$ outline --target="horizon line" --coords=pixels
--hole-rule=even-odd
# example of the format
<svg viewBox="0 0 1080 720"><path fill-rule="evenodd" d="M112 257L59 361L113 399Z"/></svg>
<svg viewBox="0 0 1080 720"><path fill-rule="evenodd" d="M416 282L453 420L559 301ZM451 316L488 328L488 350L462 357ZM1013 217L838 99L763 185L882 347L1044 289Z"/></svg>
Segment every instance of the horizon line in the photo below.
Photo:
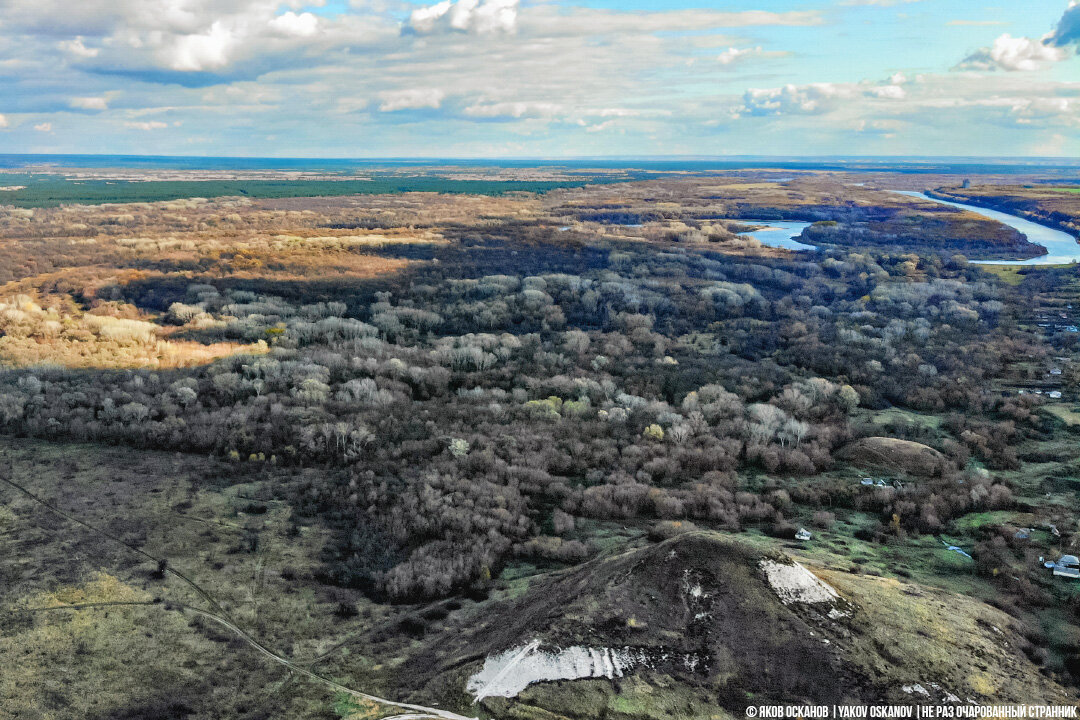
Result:
<svg viewBox="0 0 1080 720"><path fill-rule="evenodd" d="M0 158L120 158L218 160L311 160L353 162L380 162L469 161L518 162L644 161L648 162L667 161L685 162L782 161L804 162L825 161L954 162L1047 162L1080 165L1080 157L1021 155L775 155L768 154L704 155L675 154L667 155L592 155L554 156L550 155L494 156L473 155L463 156L297 156L148 154L130 153L86 153L58 152L46 153L0 152Z"/></svg>

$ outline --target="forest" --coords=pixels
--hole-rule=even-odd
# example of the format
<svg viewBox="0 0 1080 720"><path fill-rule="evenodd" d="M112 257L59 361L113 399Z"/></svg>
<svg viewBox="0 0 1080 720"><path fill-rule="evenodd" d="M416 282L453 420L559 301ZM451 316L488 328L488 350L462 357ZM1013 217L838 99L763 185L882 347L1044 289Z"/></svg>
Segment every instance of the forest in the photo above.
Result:
<svg viewBox="0 0 1080 720"><path fill-rule="evenodd" d="M1080 688L1079 595L1052 582L1033 557L1071 549L1078 536L1071 422L1063 415L1080 376L1069 319L1047 327L1037 308L1062 315L1075 269L1031 272L1015 284L966 259L1002 252L1028 258L1037 252L1001 225L859 185L844 192L844 175L807 173L791 181L731 174L570 187L506 187L507 193L453 195L411 192L312 198L240 198L0 209L0 429L6 440L160 451L210 459L239 482L272 477L240 512L257 517L278 504L288 509L285 538L318 526L328 539L300 576L348 617L359 602L401 613L458 597L483 604L524 571L543 576L608 556L612 532L629 532L636 548L702 529L800 550L799 530L863 548L842 563L853 571L968 590L1014 617L1032 640L1029 658L1064 687ZM800 238L819 249L800 253L763 246L745 233L772 218L814 222ZM967 548L971 566L956 573L936 564L889 567L879 553L943 553L941 535ZM111 519L109 532L141 548L146 534L123 517ZM1047 527L1056 535L1037 548L1018 530ZM249 533L235 552L259 554L259 534Z"/></svg>

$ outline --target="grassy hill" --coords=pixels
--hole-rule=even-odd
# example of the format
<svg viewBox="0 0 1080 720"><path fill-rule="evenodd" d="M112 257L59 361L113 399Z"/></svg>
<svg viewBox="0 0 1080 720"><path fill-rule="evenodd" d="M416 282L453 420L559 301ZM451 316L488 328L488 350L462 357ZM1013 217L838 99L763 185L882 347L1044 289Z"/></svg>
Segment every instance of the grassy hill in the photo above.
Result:
<svg viewBox="0 0 1080 720"><path fill-rule="evenodd" d="M1014 619L986 604L940 590L896 580L800 565L779 550L766 551L717 533L693 532L650 546L604 556L579 567L537 580L523 595L478 608L465 634L454 630L430 638L428 648L406 664L401 676L414 678L416 694L463 704L462 689L487 657L539 640L538 648L519 662L520 666L570 647L629 649L651 660L607 679L603 677L532 684L514 698L486 697L477 704L496 717L544 718L717 717L718 710L741 717L748 704L818 703L837 704L979 701L1018 702L1034 696L1067 703L1067 691L1041 675L1021 651L1027 644Z"/></svg>

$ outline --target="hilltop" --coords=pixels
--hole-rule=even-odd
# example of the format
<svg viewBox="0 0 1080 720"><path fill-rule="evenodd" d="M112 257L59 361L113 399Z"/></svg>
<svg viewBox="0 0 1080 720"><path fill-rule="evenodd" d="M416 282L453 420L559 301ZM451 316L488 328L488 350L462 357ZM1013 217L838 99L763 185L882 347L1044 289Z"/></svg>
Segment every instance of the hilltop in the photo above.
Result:
<svg viewBox="0 0 1080 720"><path fill-rule="evenodd" d="M691 532L651 546L602 557L568 571L537 580L522 596L479 608L467 632L450 631L436 637L401 676L423 678L421 695L453 697L466 685L483 696L477 704L496 717L534 718L665 717L674 708L677 717L714 717L718 706L739 717L748 704L816 703L837 704L994 701L1019 702L1035 697L1066 704L1069 693L1043 675L1022 653L1027 642L1014 619L984 603L936 589L895 580L802 565L780 551L767 551L714 532ZM535 682L517 693L517 687L531 678L569 675L575 670L586 679Z"/></svg>

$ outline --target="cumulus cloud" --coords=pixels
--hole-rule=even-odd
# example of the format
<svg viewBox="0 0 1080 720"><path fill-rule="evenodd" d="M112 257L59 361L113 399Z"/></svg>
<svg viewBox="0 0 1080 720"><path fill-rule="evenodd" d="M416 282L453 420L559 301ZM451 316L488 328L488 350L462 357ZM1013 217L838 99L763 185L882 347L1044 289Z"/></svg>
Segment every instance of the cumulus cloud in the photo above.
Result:
<svg viewBox="0 0 1080 720"><path fill-rule="evenodd" d="M815 83L801 86L790 84L778 88L754 89L747 90L743 98L743 106L738 113L754 116L784 115L791 114L812 115L824 113L834 108L839 100L856 96L856 92L849 84Z"/></svg>
<svg viewBox="0 0 1080 720"><path fill-rule="evenodd" d="M1064 60L1069 54L1067 50L1036 39L1024 37L1013 37L1007 33L998 37L990 47L981 48L967 57L957 67L961 69L988 71L993 70L1018 71L1033 71L1041 69L1047 65Z"/></svg>
<svg viewBox="0 0 1080 720"><path fill-rule="evenodd" d="M554 116L562 111L562 105L546 102L495 102L493 103L481 103L470 105L463 110L463 115L471 118L486 119L500 119L545 118Z"/></svg>
<svg viewBox="0 0 1080 720"><path fill-rule="evenodd" d="M1080 44L1080 0L1071 0L1068 7L1057 23L1055 29L1041 38L1016 37L1006 34L999 36L990 47L981 48L964 59L956 68L960 69L985 71L994 70L1017 71L1035 71L1069 58L1074 54L1072 46Z"/></svg>
<svg viewBox="0 0 1080 720"><path fill-rule="evenodd" d="M69 106L74 109L93 111L103 111L108 109L108 102L106 98L102 97L74 97L69 100Z"/></svg>
<svg viewBox="0 0 1080 720"><path fill-rule="evenodd" d="M902 123L894 120L886 119L876 119L870 120L864 119L860 119L851 128L854 132L862 134L870 134L879 135L886 138L890 138L895 137L896 133L902 128Z"/></svg>
<svg viewBox="0 0 1080 720"><path fill-rule="evenodd" d="M1080 126L1080 104L1075 99L1059 97L1037 97L1017 99L1013 100L1009 109L1017 124L1024 125L1044 124L1074 126Z"/></svg>
<svg viewBox="0 0 1080 720"><path fill-rule="evenodd" d="M309 12L298 14L292 11L288 11L270 21L269 26L276 33L285 37L311 37L318 33L318 18L313 14Z"/></svg>
<svg viewBox="0 0 1080 720"><path fill-rule="evenodd" d="M159 121L131 121L124 123L125 127L138 130L147 131L159 129L163 129L168 127L167 123Z"/></svg>
<svg viewBox="0 0 1080 720"><path fill-rule="evenodd" d="M408 20L407 29L418 34L430 34L440 32L460 32L481 34L504 33L514 33L517 27L518 0L444 0L436 4L414 10Z"/></svg>
<svg viewBox="0 0 1080 720"><path fill-rule="evenodd" d="M1080 43L1080 2L1072 0L1069 6L1058 23L1056 29L1045 38L1045 42L1056 47L1061 47L1072 44Z"/></svg>
<svg viewBox="0 0 1080 720"><path fill-rule="evenodd" d="M761 52L761 48L749 48L741 49L730 47L721 53L717 58L720 63L724 65L729 65L734 63L740 59L753 54Z"/></svg>
<svg viewBox="0 0 1080 720"><path fill-rule="evenodd" d="M442 90L434 89L407 89L398 91L389 91L381 93L380 98L382 102L379 106L379 110L383 112L393 112L414 109L438 109L446 95Z"/></svg>
<svg viewBox="0 0 1080 720"><path fill-rule="evenodd" d="M805 43L810 31L769 33L769 26L810 26L864 17L860 12L676 9L661 0L651 0L652 10L623 10L544 0L416 0L406 4L384 0L352 0L344 12L313 15L315 0L0 0L0 40L9 74L0 73L0 92L15 130L32 134L30 119L66 130L50 137L60 148L77 150L82 139L48 114L66 109L101 112L122 104L124 114L115 119L101 147L124 150L126 136L152 137L157 151L185 153L196 147L209 153L349 153L358 135L385 153L489 153L511 148L515 154L713 152L741 146L747 152L877 152L899 148L930 152L982 152L988 127L1009 151L1024 151L1039 132L1059 132L1069 138L1069 152L1077 152L1075 85L1055 76L1015 72L886 77L906 55L890 57L888 43L865 64L874 81L783 84L850 77L841 50L817 53L814 62L769 62L769 76L742 71L780 54L781 42ZM1042 63L1073 54L1073 4L1050 35L1039 40L1016 39L1019 49L985 47L987 68ZM341 132L325 133L326 118L332 114ZM970 8L961 17L995 17ZM949 16L916 21L940 26ZM76 105L73 95L96 99ZM988 32L987 46L1003 29Z"/></svg>
<svg viewBox="0 0 1080 720"><path fill-rule="evenodd" d="M8 128L9 124L7 118L2 114L0 114L0 129L4 129Z"/></svg>
<svg viewBox="0 0 1080 720"><path fill-rule="evenodd" d="M761 10L721 11L706 9L690 9L650 12L629 12L576 6L568 13L552 3L540 3L522 9L519 24L523 31L544 36L646 35L664 32L698 32L711 29L761 26L813 26L823 24L822 15L816 11L794 11L778 12Z"/></svg>
<svg viewBox="0 0 1080 720"><path fill-rule="evenodd" d="M220 21L215 21L205 33L182 35L161 49L158 55L170 69L183 72L218 70L229 64L229 55L236 41L234 33Z"/></svg>
<svg viewBox="0 0 1080 720"><path fill-rule="evenodd" d="M58 47L63 51L73 56L80 58L92 58L100 55L100 49L87 47L84 43L84 38L81 36L76 36L75 38L59 42Z"/></svg>
<svg viewBox="0 0 1080 720"><path fill-rule="evenodd" d="M904 86L909 80L903 73L896 73L884 82L865 81L854 83L816 83L804 85L789 84L781 87L749 90L744 94L742 106L733 111L736 116L818 115L831 112L860 98L865 98L898 101L907 99L908 93Z"/></svg>
<svg viewBox="0 0 1080 720"><path fill-rule="evenodd" d="M906 98L906 90L900 85L894 83L889 85L875 86L868 89L867 93L872 96L879 98L898 100L902 100Z"/></svg>
<svg viewBox="0 0 1080 720"><path fill-rule="evenodd" d="M38 124L34 124L33 128L35 131L48 133L52 131L52 124L49 122L45 122Z"/></svg>
<svg viewBox="0 0 1080 720"><path fill-rule="evenodd" d="M0 0L3 17L0 39L19 38L29 57L43 59L58 49L68 64L80 70L190 86L207 85L239 77L253 78L277 68L319 65L331 53L347 47L362 50L383 38L399 36L399 23L386 10L366 15L348 12L324 18L303 10L313 4L299 0L86 0L75 3L63 0Z"/></svg>
<svg viewBox="0 0 1080 720"><path fill-rule="evenodd" d="M729 66L737 64L748 58L755 57L772 58L789 56L789 53L780 51L764 51L762 47L758 46L750 48L740 48L730 47L726 50L720 53L716 60L722 65Z"/></svg>

